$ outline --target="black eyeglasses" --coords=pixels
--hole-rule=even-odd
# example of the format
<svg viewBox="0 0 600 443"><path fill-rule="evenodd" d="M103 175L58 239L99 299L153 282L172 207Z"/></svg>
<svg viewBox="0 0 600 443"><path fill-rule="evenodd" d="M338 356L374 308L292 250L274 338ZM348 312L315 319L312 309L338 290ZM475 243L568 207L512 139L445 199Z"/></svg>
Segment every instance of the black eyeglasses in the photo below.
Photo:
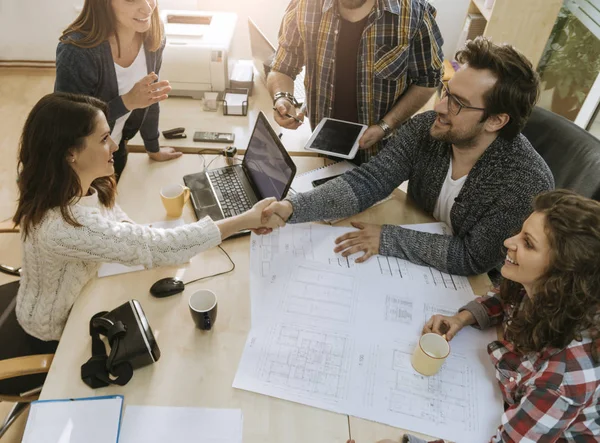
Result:
<svg viewBox="0 0 600 443"><path fill-rule="evenodd" d="M465 105L455 96L451 94L446 83L442 83L442 87L440 93L440 101L447 97L448 108L448 112L454 115L458 115L463 108L482 111L485 111L485 108L476 107Z"/></svg>

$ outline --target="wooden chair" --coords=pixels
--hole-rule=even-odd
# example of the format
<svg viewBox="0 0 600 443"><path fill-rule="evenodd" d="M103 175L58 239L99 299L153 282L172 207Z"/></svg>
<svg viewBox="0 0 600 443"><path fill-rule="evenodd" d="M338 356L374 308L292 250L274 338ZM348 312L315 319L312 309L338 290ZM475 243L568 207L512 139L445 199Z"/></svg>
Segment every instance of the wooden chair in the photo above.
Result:
<svg viewBox="0 0 600 443"><path fill-rule="evenodd" d="M19 233L20 231L19 226L15 226L11 219L0 222L0 233ZM10 275L19 276L20 274L20 268L16 268L11 266L0 263L0 272L5 273Z"/></svg>
<svg viewBox="0 0 600 443"><path fill-rule="evenodd" d="M12 378L30 375L48 373L54 356L53 354L43 354L0 360L0 380L4 380ZM31 402L37 400L42 387L39 386L18 396L12 395L4 395L0 391L0 401L14 402L15 404L4 421L0 428L0 439L12 424L28 407Z"/></svg>
<svg viewBox="0 0 600 443"><path fill-rule="evenodd" d="M8 219L1 222L0 223L0 233L16 233L20 232L19 226L15 226L12 220Z"/></svg>
<svg viewBox="0 0 600 443"><path fill-rule="evenodd" d="M31 401L37 400L55 354L47 353L52 352L57 348L55 342L47 344L28 335L19 324L15 312L19 281L17 280L0 286L0 355L2 355L0 362L0 401L14 402L15 404L0 427L0 439L12 424L28 407Z"/></svg>

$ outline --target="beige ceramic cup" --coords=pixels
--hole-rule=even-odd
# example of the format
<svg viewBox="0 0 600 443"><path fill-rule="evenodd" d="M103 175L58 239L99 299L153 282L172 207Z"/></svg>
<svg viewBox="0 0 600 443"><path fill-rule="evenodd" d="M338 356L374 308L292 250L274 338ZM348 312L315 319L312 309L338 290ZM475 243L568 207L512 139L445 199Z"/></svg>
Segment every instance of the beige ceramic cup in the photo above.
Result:
<svg viewBox="0 0 600 443"><path fill-rule="evenodd" d="M188 187L178 184L163 186L160 192L162 202L166 210L168 216L171 217L177 218L181 217L184 205L190 199L190 190Z"/></svg>
<svg viewBox="0 0 600 443"><path fill-rule="evenodd" d="M440 369L450 352L450 347L445 337L434 333L426 333L420 337L418 344L411 358L411 363L414 369L422 375L429 376L436 374Z"/></svg>

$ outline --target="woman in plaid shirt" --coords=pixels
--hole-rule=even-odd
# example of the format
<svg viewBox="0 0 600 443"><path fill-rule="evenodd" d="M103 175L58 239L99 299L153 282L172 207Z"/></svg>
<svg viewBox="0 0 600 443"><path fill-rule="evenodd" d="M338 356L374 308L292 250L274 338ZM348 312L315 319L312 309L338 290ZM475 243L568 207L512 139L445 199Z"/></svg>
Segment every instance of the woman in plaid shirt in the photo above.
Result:
<svg viewBox="0 0 600 443"><path fill-rule="evenodd" d="M489 343L488 350L505 403L505 409L496 435L491 438L490 442L554 442L559 441L596 442L600 439L600 203L563 189L540 194L534 201L534 212L524 223L521 232L505 241L507 255L501 272L505 279L498 294L492 297L481 297L463 307L452 317L434 315L425 326L423 332L445 333L449 341L464 327L470 325L481 329L502 324L505 339ZM406 441L419 441L407 436Z"/></svg>

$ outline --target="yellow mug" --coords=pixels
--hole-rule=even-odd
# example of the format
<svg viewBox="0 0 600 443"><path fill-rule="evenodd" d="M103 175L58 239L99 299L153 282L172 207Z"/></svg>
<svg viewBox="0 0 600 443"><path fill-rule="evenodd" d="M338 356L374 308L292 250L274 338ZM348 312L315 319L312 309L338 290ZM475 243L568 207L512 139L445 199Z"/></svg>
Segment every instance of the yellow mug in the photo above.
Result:
<svg viewBox="0 0 600 443"><path fill-rule="evenodd" d="M440 369L450 352L450 347L445 337L434 333L426 333L421 336L411 358L411 363L414 369L422 375L429 376L436 374Z"/></svg>
<svg viewBox="0 0 600 443"><path fill-rule="evenodd" d="M185 203L190 199L190 190L188 187L178 184L163 186L160 192L162 202L166 210L168 216L171 217L177 218L181 217Z"/></svg>

